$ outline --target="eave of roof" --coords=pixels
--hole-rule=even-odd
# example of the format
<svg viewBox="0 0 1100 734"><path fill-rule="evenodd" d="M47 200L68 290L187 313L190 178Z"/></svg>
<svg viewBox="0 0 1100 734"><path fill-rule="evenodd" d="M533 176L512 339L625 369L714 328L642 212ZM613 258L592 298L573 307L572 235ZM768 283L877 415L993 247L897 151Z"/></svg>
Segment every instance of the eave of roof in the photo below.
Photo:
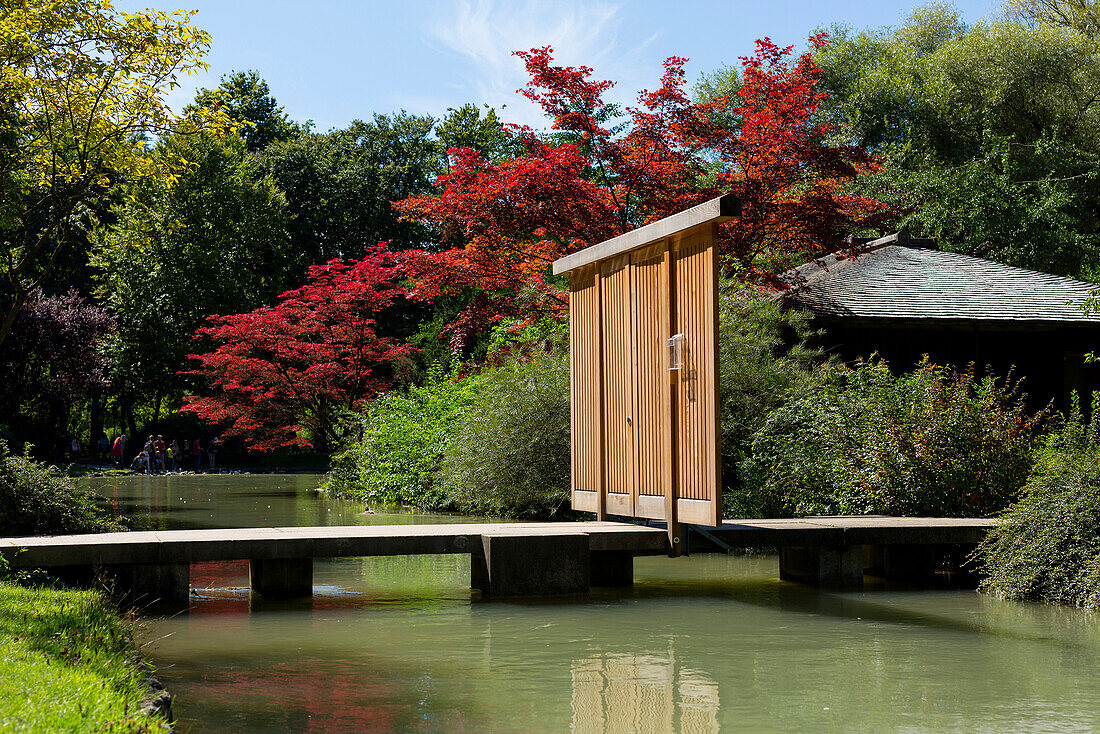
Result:
<svg viewBox="0 0 1100 734"><path fill-rule="evenodd" d="M823 315L860 319L1075 323L1100 324L1100 315L1087 315L1080 309L1086 297L1099 286L1081 281L1010 266L979 258L922 247L869 243L870 249L850 255L839 253L798 267L781 277L792 287L781 297L786 301Z"/></svg>

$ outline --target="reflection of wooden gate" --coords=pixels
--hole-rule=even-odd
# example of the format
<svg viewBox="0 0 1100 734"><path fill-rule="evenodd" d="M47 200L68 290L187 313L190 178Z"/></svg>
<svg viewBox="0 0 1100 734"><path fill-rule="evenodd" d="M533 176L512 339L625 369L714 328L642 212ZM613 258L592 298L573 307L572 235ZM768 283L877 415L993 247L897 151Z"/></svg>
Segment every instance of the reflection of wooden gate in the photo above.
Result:
<svg viewBox="0 0 1100 734"><path fill-rule="evenodd" d="M678 543L677 523L718 525L721 517L718 411L717 324L717 267L714 248L715 226L736 213L737 201L724 196L557 261L553 271L570 274L571 375L573 508L598 514L668 520L674 552Z"/></svg>
<svg viewBox="0 0 1100 734"><path fill-rule="evenodd" d="M571 665L572 682L573 734L642 733L689 732L703 734L720 731L718 716L720 708L719 690L716 682L704 673L685 667L678 662L670 647L667 658L659 655L611 653L575 660Z"/></svg>

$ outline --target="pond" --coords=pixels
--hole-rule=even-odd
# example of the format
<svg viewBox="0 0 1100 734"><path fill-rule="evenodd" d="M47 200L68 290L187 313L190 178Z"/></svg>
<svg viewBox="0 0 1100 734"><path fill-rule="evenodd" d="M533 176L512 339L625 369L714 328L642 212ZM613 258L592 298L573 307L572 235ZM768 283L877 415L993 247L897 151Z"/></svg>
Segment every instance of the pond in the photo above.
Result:
<svg viewBox="0 0 1100 734"><path fill-rule="evenodd" d="M318 560L312 601L249 604L246 563L197 564L192 570L193 598L189 614L143 620L140 640L174 699L179 732L687 732L746 731L1067 732L1100 730L1100 618L1076 610L1002 602L971 591L912 591L870 586L862 592L823 592L780 581L774 556L695 555L636 559L633 589L595 592L584 602L482 603L470 588L467 555ZM306 475L224 476L89 479L122 512L143 516L163 528L454 522L460 517L409 514L363 514L361 507L317 494L318 477Z"/></svg>

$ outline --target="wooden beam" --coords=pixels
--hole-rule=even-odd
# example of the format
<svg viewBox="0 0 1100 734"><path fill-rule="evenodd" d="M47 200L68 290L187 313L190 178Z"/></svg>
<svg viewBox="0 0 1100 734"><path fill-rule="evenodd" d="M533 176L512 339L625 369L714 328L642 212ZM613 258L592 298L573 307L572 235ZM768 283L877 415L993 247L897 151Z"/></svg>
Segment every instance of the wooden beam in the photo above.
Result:
<svg viewBox="0 0 1100 734"><path fill-rule="evenodd" d="M732 193L716 198L674 215L664 218L621 235L564 257L553 263L553 275L560 275L576 269L641 247L699 225L722 222L741 215L741 203Z"/></svg>
<svg viewBox="0 0 1100 734"><path fill-rule="evenodd" d="M676 437L677 433L674 379L679 379L679 371L672 371L670 363L670 355L667 343L675 328L675 264L673 254L673 241L670 237L662 255L660 290L662 294L662 306L660 316L664 340L663 347L663 363L665 374L662 384L662 411L666 427L666 439L663 446L663 483L669 550L669 555L675 557L680 555L680 526L676 516L677 502L677 479L676 466L677 458Z"/></svg>

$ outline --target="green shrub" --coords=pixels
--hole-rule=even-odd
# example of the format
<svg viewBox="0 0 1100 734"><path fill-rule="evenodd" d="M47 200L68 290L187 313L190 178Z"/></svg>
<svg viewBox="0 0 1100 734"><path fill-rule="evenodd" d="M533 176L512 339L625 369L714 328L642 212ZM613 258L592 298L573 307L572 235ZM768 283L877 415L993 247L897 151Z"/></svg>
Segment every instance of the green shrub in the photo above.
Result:
<svg viewBox="0 0 1100 734"><path fill-rule="evenodd" d="M777 302L731 284L723 284L719 305L720 322L718 348L719 355L722 475L726 493L724 505L727 517L744 516L739 501L744 495L744 479L741 474L741 464L750 454L753 435L765 422L772 411L808 389L817 381L817 366L822 361L821 353L806 346L806 339L811 336L808 313L782 309Z"/></svg>
<svg viewBox="0 0 1100 734"><path fill-rule="evenodd" d="M78 487L74 480L65 476L52 467L24 456L10 454L6 444L0 441L0 536L11 536L103 532L122 529L118 522L112 520L95 493Z"/></svg>
<svg viewBox="0 0 1100 734"><path fill-rule="evenodd" d="M569 359L564 350L559 349L527 359L509 362L483 373L484 382L468 410L464 411L442 466L440 476L445 493L458 509L466 513L520 517L556 517L568 509L570 473L570 454Z"/></svg>
<svg viewBox="0 0 1100 734"><path fill-rule="evenodd" d="M357 418L359 433L334 460L324 486L336 494L355 498L373 504L404 504L429 509L443 508L448 502L436 484L436 475L459 421L471 403L483 379L479 375L471 375L459 379L457 375L445 376L437 363L430 368L426 385L411 386L407 393L394 392L380 396Z"/></svg>
<svg viewBox="0 0 1100 734"><path fill-rule="evenodd" d="M739 502L746 513L763 516L793 516L813 514L854 514L984 516L1002 509L1017 495L1030 469L1037 417L1027 415L1017 393L1002 381L988 377L976 381L971 373L959 373L924 362L913 372L894 377L884 362L872 361L851 368L829 364L821 369L822 382L813 390L773 412L753 440L752 455L742 466L747 481Z"/></svg>
<svg viewBox="0 0 1100 734"><path fill-rule="evenodd" d="M1047 601L1100 609L1100 439L1096 420L1087 428L1076 411L1063 428L1047 437L1040 448L1035 470L1024 488L1022 498L1005 512L1002 523L993 529L979 548L978 557L985 577L981 588L1004 598Z"/></svg>

